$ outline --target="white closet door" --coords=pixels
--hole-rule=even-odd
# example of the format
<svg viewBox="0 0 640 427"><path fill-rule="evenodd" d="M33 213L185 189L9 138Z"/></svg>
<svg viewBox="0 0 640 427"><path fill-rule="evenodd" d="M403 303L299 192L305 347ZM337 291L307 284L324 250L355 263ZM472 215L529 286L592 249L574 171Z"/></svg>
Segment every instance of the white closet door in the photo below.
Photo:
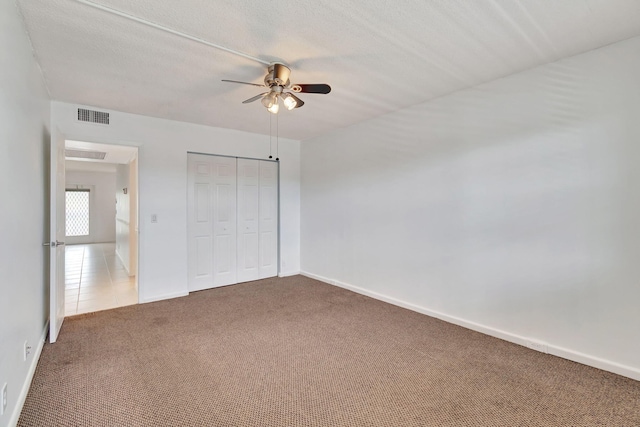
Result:
<svg viewBox="0 0 640 427"><path fill-rule="evenodd" d="M238 187L238 199L237 203L238 225L237 257L238 263L238 283L260 279L259 248L260 227L259 214L259 195L260 161L248 159L237 159L238 168L237 179Z"/></svg>
<svg viewBox="0 0 640 427"><path fill-rule="evenodd" d="M236 272L236 165L235 158L188 154L188 238L189 242L188 253L188 290L193 291L236 283L237 279Z"/></svg>
<svg viewBox="0 0 640 427"><path fill-rule="evenodd" d="M189 244L188 251L188 290L193 291L213 287L213 225L211 211L211 207L214 166L211 158L207 156L201 156L188 154L188 240Z"/></svg>
<svg viewBox="0 0 640 427"><path fill-rule="evenodd" d="M188 154L188 290L193 291L277 276L278 232L278 164L274 162L193 154Z"/></svg>
<svg viewBox="0 0 640 427"><path fill-rule="evenodd" d="M260 237L259 266L259 277L262 278L277 276L278 214L278 165L274 162L261 161L259 168L260 177L259 186L259 215L260 221L259 225Z"/></svg>
<svg viewBox="0 0 640 427"><path fill-rule="evenodd" d="M215 171L214 179L215 185L213 207L213 221L214 243L213 263L214 273L214 286L222 286L237 283L236 244L236 210L237 206L236 193L236 159L224 157L214 157Z"/></svg>

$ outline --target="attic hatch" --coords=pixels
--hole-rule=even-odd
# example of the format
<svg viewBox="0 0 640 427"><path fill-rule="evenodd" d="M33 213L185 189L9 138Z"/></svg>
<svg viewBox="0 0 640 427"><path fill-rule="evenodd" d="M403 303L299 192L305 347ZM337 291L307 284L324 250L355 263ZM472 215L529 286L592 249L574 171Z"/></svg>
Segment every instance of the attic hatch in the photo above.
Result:
<svg viewBox="0 0 640 427"><path fill-rule="evenodd" d="M69 149L65 149L65 158L77 158L99 160L105 160L106 152L95 151L91 150Z"/></svg>
<svg viewBox="0 0 640 427"><path fill-rule="evenodd" d="M78 121L79 121L109 125L109 113L93 110L78 108Z"/></svg>

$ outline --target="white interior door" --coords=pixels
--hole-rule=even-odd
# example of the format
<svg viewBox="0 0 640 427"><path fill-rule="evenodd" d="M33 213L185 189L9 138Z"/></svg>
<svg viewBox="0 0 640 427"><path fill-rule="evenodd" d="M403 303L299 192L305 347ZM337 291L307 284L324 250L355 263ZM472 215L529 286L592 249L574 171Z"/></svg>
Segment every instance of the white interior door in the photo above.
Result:
<svg viewBox="0 0 640 427"><path fill-rule="evenodd" d="M188 154L188 238L189 242L188 253L189 270L188 285L189 292L236 283L236 159L232 158L193 154Z"/></svg>
<svg viewBox="0 0 640 427"><path fill-rule="evenodd" d="M260 246L259 257L259 278L275 277L278 272L277 264L278 256L278 164L274 162L260 161L259 166L260 179L259 182L259 229L260 235L259 242Z"/></svg>
<svg viewBox="0 0 640 427"><path fill-rule="evenodd" d="M238 159L238 186L237 190L238 196L237 208L238 220L237 263L238 273L238 283L260 279L259 253L260 227L259 215L260 161L251 159Z"/></svg>
<svg viewBox="0 0 640 427"><path fill-rule="evenodd" d="M65 140L59 130L54 128L51 137L50 170L50 296L49 336L51 344L56 341L65 316L65 248L64 244L65 234Z"/></svg>

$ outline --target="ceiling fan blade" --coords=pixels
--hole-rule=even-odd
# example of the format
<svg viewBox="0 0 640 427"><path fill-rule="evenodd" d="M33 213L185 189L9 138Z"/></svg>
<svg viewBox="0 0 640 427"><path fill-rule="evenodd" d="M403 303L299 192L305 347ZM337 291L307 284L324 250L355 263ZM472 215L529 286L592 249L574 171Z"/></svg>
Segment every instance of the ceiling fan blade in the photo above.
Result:
<svg viewBox="0 0 640 427"><path fill-rule="evenodd" d="M296 107L294 108L299 108L303 106L304 104L304 102L293 94L291 93L288 94L292 95L290 96L296 100Z"/></svg>
<svg viewBox="0 0 640 427"><path fill-rule="evenodd" d="M242 84L255 86L260 87L265 87L264 84L258 84L246 82L231 80L227 80L223 79L222 81L224 82L228 82Z"/></svg>
<svg viewBox="0 0 640 427"><path fill-rule="evenodd" d="M265 92L265 93L260 94L246 100L241 103L245 104L250 103L255 101L261 98L269 92Z"/></svg>
<svg viewBox="0 0 640 427"><path fill-rule="evenodd" d="M291 86L291 90L297 93L310 93L327 94L331 92L331 87L326 84L295 84Z"/></svg>

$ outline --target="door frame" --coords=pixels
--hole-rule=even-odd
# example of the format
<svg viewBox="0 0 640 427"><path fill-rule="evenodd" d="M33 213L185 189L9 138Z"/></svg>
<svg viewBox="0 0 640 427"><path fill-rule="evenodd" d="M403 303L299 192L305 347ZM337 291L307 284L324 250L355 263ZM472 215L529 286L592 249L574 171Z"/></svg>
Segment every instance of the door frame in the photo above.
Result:
<svg viewBox="0 0 640 427"><path fill-rule="evenodd" d="M136 196L136 223L134 229L136 236L135 253L136 251L136 266L135 283L138 296L138 303L140 303L141 288L140 273L139 264L140 266L140 233L139 229L140 219L140 183L139 179L140 163L140 154L141 144L131 143L123 143L119 141L115 142L107 140L97 140L94 138L88 138L70 133L63 133L56 128L51 135L57 132L61 137L64 143L66 149L66 141L80 141L92 144L108 145L130 147L136 149L136 166L135 170ZM50 306L52 302L51 294L54 290L50 285ZM51 309L49 314L50 324L51 331L51 321L53 310ZM51 218L51 229L54 230L53 218ZM59 218L64 222L65 218ZM63 169L67 168L63 164ZM50 274L54 274L52 269ZM51 209L51 200L50 207Z"/></svg>

